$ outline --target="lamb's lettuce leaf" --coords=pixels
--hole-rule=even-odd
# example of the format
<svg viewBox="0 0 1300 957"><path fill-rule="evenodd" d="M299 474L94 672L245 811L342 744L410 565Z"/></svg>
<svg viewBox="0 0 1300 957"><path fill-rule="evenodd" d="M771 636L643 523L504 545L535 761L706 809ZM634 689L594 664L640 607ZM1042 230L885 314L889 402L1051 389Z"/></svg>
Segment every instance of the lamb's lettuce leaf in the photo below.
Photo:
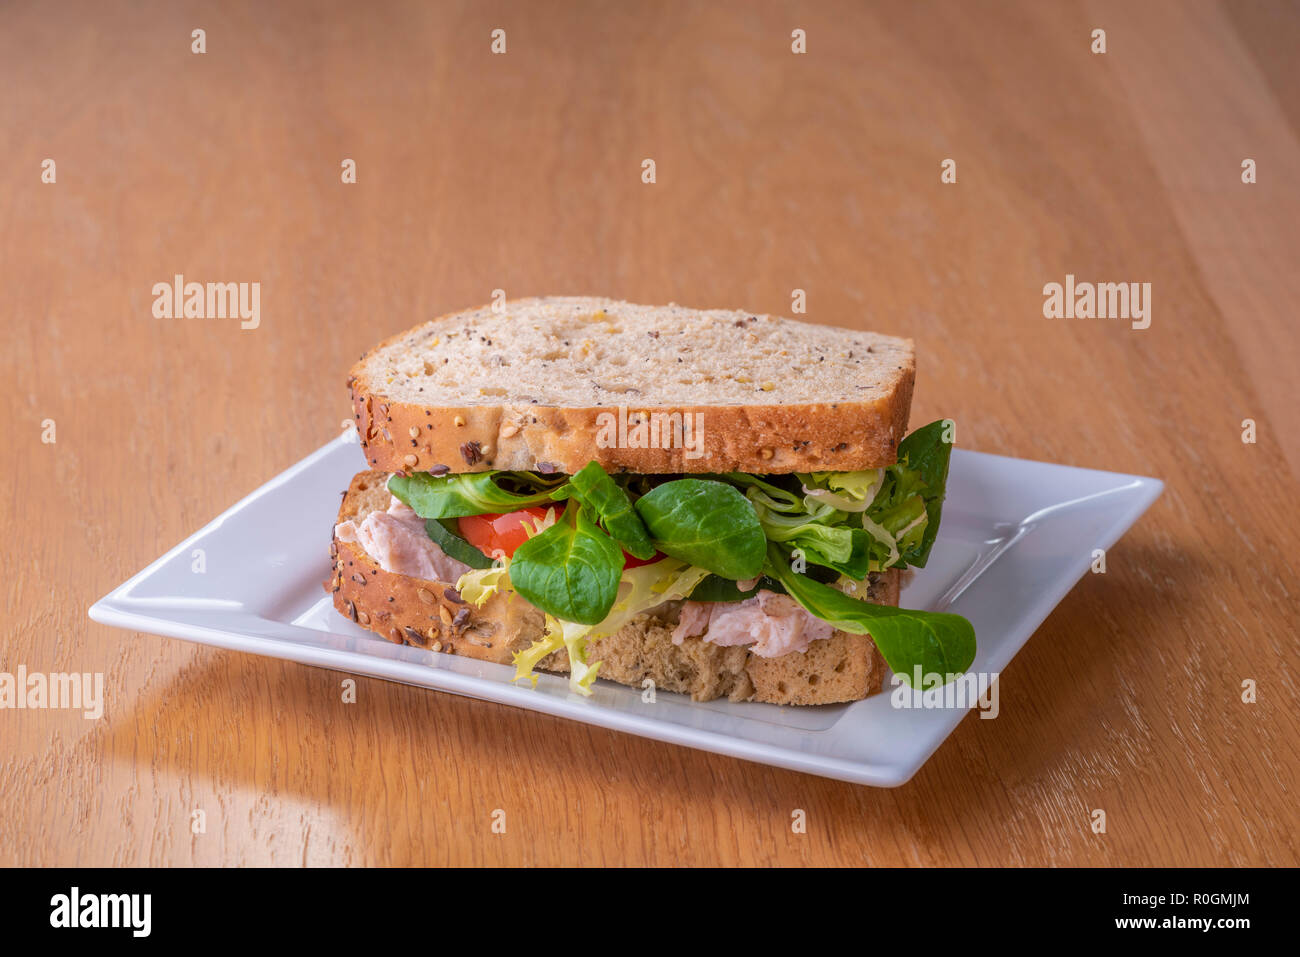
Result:
<svg viewBox="0 0 1300 957"><path fill-rule="evenodd" d="M781 582L788 594L813 615L843 631L856 634L869 634L892 670L910 685L918 666L923 676L940 675L943 683L964 672L973 662L976 650L975 634L970 622L959 615L902 609L863 601L791 570L788 557L777 545L769 546L769 557L765 572Z"/></svg>
<svg viewBox="0 0 1300 957"><path fill-rule="evenodd" d="M436 476L426 472L409 475L391 475L388 481L388 491L425 519L454 518L485 514L506 513L568 498L563 476L551 480L528 473L487 471L483 472ZM526 489L522 491L511 490L509 486Z"/></svg>
<svg viewBox="0 0 1300 957"><path fill-rule="evenodd" d="M623 549L638 559L650 559L656 552L644 523L634 509L628 493L613 480L600 465L593 461L570 478L571 494L596 515L605 531L622 545Z"/></svg>
<svg viewBox="0 0 1300 957"><path fill-rule="evenodd" d="M531 603L563 621L591 625L598 624L607 617L616 597L624 560L622 549L608 534L601 530L577 501L570 502L563 515L552 525L521 544L512 555L511 579L516 590Z"/></svg>
<svg viewBox="0 0 1300 957"><path fill-rule="evenodd" d="M755 577L762 568L766 543L764 532L752 505L736 488L723 482L709 479L682 478L659 485L637 500L635 506L658 550L667 555L733 580Z"/></svg>

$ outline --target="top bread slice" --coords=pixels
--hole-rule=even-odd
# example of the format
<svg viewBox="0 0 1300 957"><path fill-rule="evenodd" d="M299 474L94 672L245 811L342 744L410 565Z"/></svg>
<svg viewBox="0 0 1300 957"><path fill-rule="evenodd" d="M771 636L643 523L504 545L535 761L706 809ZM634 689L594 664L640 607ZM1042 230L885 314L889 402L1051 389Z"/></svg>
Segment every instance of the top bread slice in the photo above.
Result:
<svg viewBox="0 0 1300 957"><path fill-rule="evenodd" d="M349 379L357 428L370 467L389 472L469 472L495 469L574 473L593 460L609 471L656 473L847 471L891 465L907 427L915 370L912 340L744 312L641 305L590 297L546 297L520 300L443 316L378 344L352 368Z"/></svg>

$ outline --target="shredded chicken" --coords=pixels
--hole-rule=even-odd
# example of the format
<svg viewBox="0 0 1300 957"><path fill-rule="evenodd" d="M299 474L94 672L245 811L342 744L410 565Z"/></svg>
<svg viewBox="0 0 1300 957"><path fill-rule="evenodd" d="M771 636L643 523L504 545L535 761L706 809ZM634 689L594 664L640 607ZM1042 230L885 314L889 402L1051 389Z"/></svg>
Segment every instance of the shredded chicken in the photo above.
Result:
<svg viewBox="0 0 1300 957"><path fill-rule="evenodd" d="M431 581L455 583L470 567L450 557L428 536L424 521L411 508L393 497L387 512L372 512L359 525L351 520L336 525L335 534L340 541L357 543L386 571Z"/></svg>
<svg viewBox="0 0 1300 957"><path fill-rule="evenodd" d="M701 636L705 640L721 646L752 645L750 651L761 657L772 658L795 652L806 652L812 641L830 637L834 630L832 626L809 613L788 596L764 589L752 598L738 602L684 602L680 619L672 635L673 642L680 645L686 637Z"/></svg>

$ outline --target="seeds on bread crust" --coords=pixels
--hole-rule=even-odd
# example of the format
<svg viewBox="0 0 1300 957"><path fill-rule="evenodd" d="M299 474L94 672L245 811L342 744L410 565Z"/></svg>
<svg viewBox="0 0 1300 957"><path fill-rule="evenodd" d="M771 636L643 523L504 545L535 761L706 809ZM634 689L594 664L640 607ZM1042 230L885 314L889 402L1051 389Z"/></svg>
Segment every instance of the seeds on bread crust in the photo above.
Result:
<svg viewBox="0 0 1300 957"><path fill-rule="evenodd" d="M484 457L483 451L481 445L478 441L471 441L460 445L460 452L466 463L471 466L483 461Z"/></svg>

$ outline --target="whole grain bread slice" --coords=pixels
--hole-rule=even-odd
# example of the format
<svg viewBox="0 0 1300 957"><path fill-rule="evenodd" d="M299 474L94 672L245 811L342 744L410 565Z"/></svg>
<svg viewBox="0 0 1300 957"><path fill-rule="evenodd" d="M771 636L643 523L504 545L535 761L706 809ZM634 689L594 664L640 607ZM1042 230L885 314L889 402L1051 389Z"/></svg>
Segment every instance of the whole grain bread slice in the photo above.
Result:
<svg viewBox="0 0 1300 957"><path fill-rule="evenodd" d="M743 471L765 473L866 469L892 464L906 431L915 371L912 340L744 312L641 305L586 296L525 299L443 316L380 343L353 366L348 380L359 435L370 466L387 472L514 470L575 472L592 460L606 469L650 473Z"/></svg>
<svg viewBox="0 0 1300 957"><path fill-rule="evenodd" d="M762 659L742 646L722 647L695 636L675 645L670 636L680 614L681 602L670 602L590 645L589 660L602 662L599 677L640 688L650 678L657 689L687 694L700 701L721 697L789 705L815 705L858 700L880 690L886 666L870 637L835 631L830 638L814 641L807 652ZM479 608L464 602L451 583L427 581L385 571L356 544L333 539L331 549L334 567L325 587L332 592L335 608L353 621L391 641L438 652L510 665L513 655L543 636L544 613L514 594L496 594ZM355 475L341 503L337 521L361 520L372 511L387 509L390 500L384 472L370 471ZM882 604L898 605L899 575L895 570L872 576L867 599ZM558 651L541 662L541 671L568 672L567 654Z"/></svg>

